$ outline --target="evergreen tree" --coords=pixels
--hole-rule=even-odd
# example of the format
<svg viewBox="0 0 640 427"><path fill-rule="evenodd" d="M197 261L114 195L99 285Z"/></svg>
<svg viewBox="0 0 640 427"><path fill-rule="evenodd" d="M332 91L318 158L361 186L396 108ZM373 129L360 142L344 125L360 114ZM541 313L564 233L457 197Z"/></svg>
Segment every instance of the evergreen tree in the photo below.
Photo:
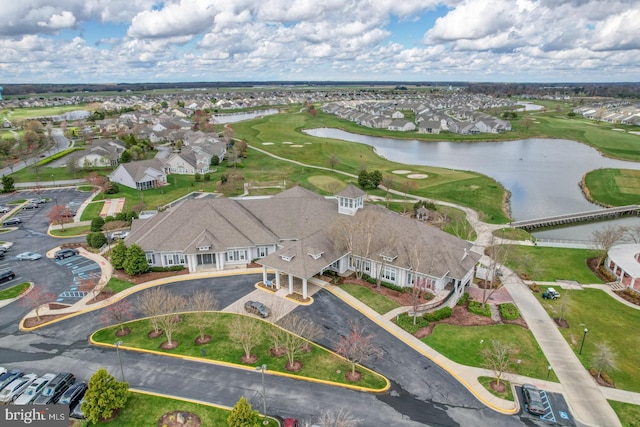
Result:
<svg viewBox="0 0 640 427"><path fill-rule="evenodd" d="M123 240L119 240L119 241L112 250L111 255L111 262L114 269L120 270L124 268L124 263L126 259L127 253L127 248L125 245Z"/></svg>
<svg viewBox="0 0 640 427"><path fill-rule="evenodd" d="M130 151L128 150L124 150L120 158L120 163L126 163L131 161L132 159L132 155Z"/></svg>
<svg viewBox="0 0 640 427"><path fill-rule="evenodd" d="M12 177L8 176L3 176L2 178L3 192L6 193L14 191L15 187L14 186L14 180Z"/></svg>
<svg viewBox="0 0 640 427"><path fill-rule="evenodd" d="M86 238L87 244L91 247L96 249L100 248L107 243L107 239L105 235L101 232L92 232L88 234Z"/></svg>
<svg viewBox="0 0 640 427"><path fill-rule="evenodd" d="M113 412L125 406L128 396L129 383L118 381L103 368L100 368L89 380L88 387L81 408L87 421L93 424L97 423L102 419L107 419L111 417Z"/></svg>
<svg viewBox="0 0 640 427"><path fill-rule="evenodd" d="M130 275L142 274L148 271L149 267L148 263L146 259L146 255L142 248L139 245L133 244L126 250L126 255L125 259L123 263L123 267L126 273Z"/></svg>
<svg viewBox="0 0 640 427"><path fill-rule="evenodd" d="M260 427L260 416L258 412L253 410L243 395L233 408L227 419L227 423L228 427Z"/></svg>

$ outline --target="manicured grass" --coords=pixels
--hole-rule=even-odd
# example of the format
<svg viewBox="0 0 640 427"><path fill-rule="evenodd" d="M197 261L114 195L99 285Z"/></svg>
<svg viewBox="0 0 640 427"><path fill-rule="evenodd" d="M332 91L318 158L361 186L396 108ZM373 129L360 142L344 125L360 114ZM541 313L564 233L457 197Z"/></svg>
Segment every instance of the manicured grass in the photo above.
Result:
<svg viewBox="0 0 640 427"><path fill-rule="evenodd" d="M149 320L139 320L127 323L127 327L131 328L131 333L126 336L117 338L123 341L123 346L202 358L201 350L206 349L205 359L222 361L241 365L240 360L244 353L241 346L232 342L229 338L228 331L228 325L236 314L212 312L207 317L212 325L206 329L206 334L211 336L212 340L208 344L200 346L195 344L195 340L198 336L198 330L195 324L195 314L182 314L183 319L172 339L178 341L179 345L176 349L167 351L161 349L159 345L167 339L164 335L155 339L150 339L147 335L151 328ZM386 384L385 378L366 369L359 369L362 374L362 379L356 384L348 382L343 374L350 369L350 363L325 349L313 344L310 352L304 353L297 358L303 365L302 369L293 375L301 377L306 377L376 389L384 388ZM284 367L287 362L286 357L278 358L271 355L270 350L272 343L264 332L261 339L251 352L257 356L256 367L266 363L270 371L287 372ZM118 325L98 330L93 336L94 341L113 344ZM263 331L274 326L267 322L257 319L252 319L262 325Z"/></svg>
<svg viewBox="0 0 640 427"><path fill-rule="evenodd" d="M587 267L586 260L597 255L595 250L532 246L510 245L506 257L504 264L525 279L542 281L573 280L583 284L599 284L604 283Z"/></svg>
<svg viewBox="0 0 640 427"><path fill-rule="evenodd" d="M98 423L98 425L106 425L115 427L148 426L157 426L159 420L164 414L174 411L188 412L193 413L199 416L202 422L201 426L226 426L230 410L207 405L189 402L176 399L150 395L136 392L130 392L126 405L120 412L116 418L111 421ZM277 427L278 424L276 420L268 418L270 427ZM90 424L84 421L79 424L85 426ZM260 408L252 408L256 411Z"/></svg>
<svg viewBox="0 0 640 427"><path fill-rule="evenodd" d="M591 199L595 202L609 206L622 206L636 204L640 204L640 171L636 170L622 169L598 169L585 174L584 182L587 187Z"/></svg>
<svg viewBox="0 0 640 427"><path fill-rule="evenodd" d="M59 229L51 230L50 232L53 236L62 237L75 237L84 235L88 234L91 230L89 225L76 226L74 227L67 225L66 224L64 230Z"/></svg>
<svg viewBox="0 0 640 427"><path fill-rule="evenodd" d="M115 277L111 277L104 289L110 291L114 293L118 293L124 290L137 285L134 283L130 282L119 279Z"/></svg>
<svg viewBox="0 0 640 427"><path fill-rule="evenodd" d="M8 109L1 110L1 116L7 118L12 121L24 120L29 118L64 114L67 112L79 110L87 110L87 104L79 104L77 105L66 105L51 107L36 107Z"/></svg>
<svg viewBox="0 0 640 427"><path fill-rule="evenodd" d="M81 221L90 220L99 216L102 209L104 205L104 201L93 201L87 205L84 210L82 214L80 219Z"/></svg>
<svg viewBox="0 0 640 427"><path fill-rule="evenodd" d="M25 283L18 284L4 290L0 291L0 300L12 299L18 296L24 292L29 286L29 282L23 282Z"/></svg>
<svg viewBox="0 0 640 427"><path fill-rule="evenodd" d="M401 306L397 302L373 291L367 287L353 284L343 284L339 287L353 296L380 314L386 313Z"/></svg>
<svg viewBox="0 0 640 427"><path fill-rule="evenodd" d="M494 391L490 384L492 381L496 381L494 377L479 377L478 380L489 392L498 397L510 401L514 401L514 398L510 382L503 379L501 379L501 383L505 384L507 388L505 392L501 393Z"/></svg>
<svg viewBox="0 0 640 427"><path fill-rule="evenodd" d="M82 192L92 192L94 191L94 187L89 185L82 185L84 186L80 186L76 187L76 190Z"/></svg>
<svg viewBox="0 0 640 427"><path fill-rule="evenodd" d="M490 344L491 339L513 345L515 350L512 354L511 372L535 378L546 379L548 363L543 353L532 334L529 330L517 325L507 324L469 327L446 324L437 324L430 335L421 340L428 345L451 360L468 366L483 367L485 361L479 351ZM550 380L557 381L552 372ZM517 359L522 360L518 369Z"/></svg>
<svg viewBox="0 0 640 427"><path fill-rule="evenodd" d="M542 300L542 293L534 293L551 317L559 317L559 310L563 300L566 308L564 317L569 324L569 328L560 328L560 331L583 364L588 370L592 365L592 358L596 350L596 343L606 343L616 355L615 360L618 370L605 371L613 380L617 388L633 391L640 392L640 368L637 351L640 346L640 335L629 328L640 324L640 310L628 307L610 297L600 289L587 289L581 290L562 290L560 299L554 300ZM586 327L588 332L585 338L582 354L578 354ZM542 287L542 291L547 288Z"/></svg>
<svg viewBox="0 0 640 427"><path fill-rule="evenodd" d="M515 228L501 228L503 229L495 230L492 234L496 237L511 240L516 240L521 241L532 240L532 235L528 232L524 230Z"/></svg>
<svg viewBox="0 0 640 427"><path fill-rule="evenodd" d="M640 427L640 405L631 404L609 400L608 401L612 408L618 416L620 420L623 427Z"/></svg>

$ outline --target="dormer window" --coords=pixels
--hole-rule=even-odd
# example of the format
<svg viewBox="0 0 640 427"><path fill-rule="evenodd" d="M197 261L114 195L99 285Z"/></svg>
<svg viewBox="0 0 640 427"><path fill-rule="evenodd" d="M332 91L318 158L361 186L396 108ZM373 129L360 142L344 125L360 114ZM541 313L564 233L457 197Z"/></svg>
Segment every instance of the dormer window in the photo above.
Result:
<svg viewBox="0 0 640 427"><path fill-rule="evenodd" d="M295 256L296 255L284 254L282 256L281 254L281 259L288 262L292 261L292 260Z"/></svg>
<svg viewBox="0 0 640 427"><path fill-rule="evenodd" d="M381 256L385 262L391 263L397 258L396 256L390 257L392 256L381 255Z"/></svg>
<svg viewBox="0 0 640 427"><path fill-rule="evenodd" d="M319 259L322 256L323 252L321 251L313 251L313 250L308 253L308 255L309 255L315 260Z"/></svg>
<svg viewBox="0 0 640 427"><path fill-rule="evenodd" d="M206 251L210 250L211 247L209 246L199 246L197 249L200 251Z"/></svg>

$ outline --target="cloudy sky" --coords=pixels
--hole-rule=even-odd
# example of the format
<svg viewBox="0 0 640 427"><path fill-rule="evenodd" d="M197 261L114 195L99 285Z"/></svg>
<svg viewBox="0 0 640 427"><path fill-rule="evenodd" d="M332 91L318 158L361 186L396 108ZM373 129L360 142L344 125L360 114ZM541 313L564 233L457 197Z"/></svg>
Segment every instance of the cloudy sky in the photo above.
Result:
<svg viewBox="0 0 640 427"><path fill-rule="evenodd" d="M0 83L80 83L210 81L345 80L557 82L638 81L640 76L640 0L164 0L3 0L0 9Z"/></svg>

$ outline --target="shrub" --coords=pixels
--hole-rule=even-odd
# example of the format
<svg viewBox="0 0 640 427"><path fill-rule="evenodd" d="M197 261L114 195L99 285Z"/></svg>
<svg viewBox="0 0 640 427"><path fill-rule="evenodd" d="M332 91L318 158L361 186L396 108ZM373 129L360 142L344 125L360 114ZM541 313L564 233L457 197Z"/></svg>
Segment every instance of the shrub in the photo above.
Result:
<svg viewBox="0 0 640 427"><path fill-rule="evenodd" d="M470 301L468 306L468 310L472 313L483 316L490 317L491 317L491 311L489 305L490 304L483 304L477 301Z"/></svg>
<svg viewBox="0 0 640 427"><path fill-rule="evenodd" d="M529 285L529 289L533 292L537 293L541 292L541 290L538 284L534 283Z"/></svg>
<svg viewBox="0 0 640 427"><path fill-rule="evenodd" d="M111 252L111 263L114 269L120 270L124 268L124 261L125 263L127 249L125 245L123 240L120 240L113 248Z"/></svg>
<svg viewBox="0 0 640 427"><path fill-rule="evenodd" d="M462 306L467 304L469 300L470 296L471 295L467 292L462 295L462 297L458 300L457 305L458 305Z"/></svg>
<svg viewBox="0 0 640 427"><path fill-rule="evenodd" d="M111 182L110 186L109 187L105 192L107 194L116 194L120 192L119 186L117 183Z"/></svg>
<svg viewBox="0 0 640 427"><path fill-rule="evenodd" d="M92 232L97 232L101 231L103 226L105 223L104 219L101 217L96 217L91 220L91 224L90 228Z"/></svg>
<svg viewBox="0 0 640 427"><path fill-rule="evenodd" d="M383 281L380 282L381 286L399 292L404 293L405 291L406 293L409 288L405 288L400 286L394 285L390 283ZM363 274L362 278L369 283L373 284L377 284L377 279L366 274Z"/></svg>
<svg viewBox="0 0 640 427"><path fill-rule="evenodd" d="M133 275L145 273L149 270L149 266L146 257L145 253L139 245L133 244L127 248L126 255L123 265L124 271L129 275Z"/></svg>
<svg viewBox="0 0 640 427"><path fill-rule="evenodd" d="M425 313L423 317L426 320L430 322L434 322L439 321L452 316L453 312L452 308L448 307L444 307L442 308L430 313Z"/></svg>
<svg viewBox="0 0 640 427"><path fill-rule="evenodd" d="M202 179L202 175L199 173L195 173L194 178L194 179L196 182L200 182Z"/></svg>
<svg viewBox="0 0 640 427"><path fill-rule="evenodd" d="M205 173L204 176L204 181L208 181L207 182L211 180L211 174L209 173Z"/></svg>
<svg viewBox="0 0 640 427"><path fill-rule="evenodd" d="M506 320L514 320L519 318L520 316L519 310L515 304L509 303L499 304L500 313L502 318Z"/></svg>
<svg viewBox="0 0 640 427"><path fill-rule="evenodd" d="M101 232L91 232L86 236L86 240L89 247L93 248L98 249L105 245L107 243L107 239L105 235Z"/></svg>
<svg viewBox="0 0 640 427"><path fill-rule="evenodd" d="M166 267L150 267L149 270L151 272L169 272L180 271L186 268L182 265L174 265L176 266Z"/></svg>
<svg viewBox="0 0 640 427"><path fill-rule="evenodd" d="M414 334L420 329L429 325L429 321L425 320L423 317L419 316L416 319L416 323L414 326L414 317L405 313L398 315L397 321L397 325L409 333Z"/></svg>

